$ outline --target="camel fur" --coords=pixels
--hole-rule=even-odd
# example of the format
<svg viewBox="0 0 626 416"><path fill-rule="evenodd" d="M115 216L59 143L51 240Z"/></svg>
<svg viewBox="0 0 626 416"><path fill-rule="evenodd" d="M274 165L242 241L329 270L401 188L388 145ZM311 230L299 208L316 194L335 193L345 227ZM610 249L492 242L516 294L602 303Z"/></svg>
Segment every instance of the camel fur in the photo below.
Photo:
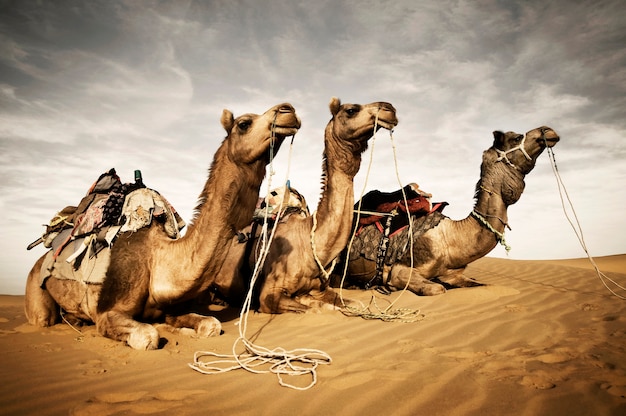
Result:
<svg viewBox="0 0 626 416"><path fill-rule="evenodd" d="M553 129L544 126L529 131L525 135L509 132L494 131L494 145L483 153L480 178L475 191L476 201L473 212L466 218L458 221L445 217L433 228L419 235L413 234L413 265L411 269L411 254L410 249L400 258L385 267L380 284L392 289L407 289L419 295L437 295L445 292L447 288L476 286L481 284L462 275L468 264L488 254L499 242L503 242L503 234L508 224L507 207L517 202L524 189L524 177L534 168L537 158L548 147L552 147L559 141L559 137ZM371 283L377 273L375 261L359 256L349 258L347 274L348 279L361 285ZM362 238L357 235L355 242Z"/></svg>
<svg viewBox="0 0 626 416"><path fill-rule="evenodd" d="M184 236L174 241L165 234L162 225L154 222L148 227L120 234L112 247L110 264L102 285L50 278L41 286L39 280L40 271L45 255L36 262L29 275L26 286L25 310L28 321L33 325L48 326L58 322L60 310L82 321L94 322L100 334L140 350L151 350L159 347L159 333L151 323L164 321L175 327L190 327L201 337L221 334L221 324L217 319L196 314L183 314L177 306L195 297L212 284L226 257L230 243L236 231L250 223L271 152L276 152L285 138L294 135L300 127L301 123L292 106L286 103L274 106L261 115L245 114L235 119L229 110L223 110L221 122L227 134L214 156L207 181L199 197L193 220Z"/></svg>

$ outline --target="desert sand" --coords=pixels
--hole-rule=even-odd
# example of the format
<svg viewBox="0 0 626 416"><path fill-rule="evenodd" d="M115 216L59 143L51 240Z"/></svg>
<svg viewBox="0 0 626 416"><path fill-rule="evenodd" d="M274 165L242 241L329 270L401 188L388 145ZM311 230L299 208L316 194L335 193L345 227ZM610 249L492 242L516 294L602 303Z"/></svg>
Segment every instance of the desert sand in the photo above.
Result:
<svg viewBox="0 0 626 416"><path fill-rule="evenodd" d="M386 296L374 291L343 290L343 297L368 303L374 296L380 306L397 299L394 307L419 310L423 319L411 323L368 320L332 311L314 314L249 314L246 335L265 348L304 348L320 350L331 356L332 363L318 366L316 384L303 391L280 386L276 374L257 374L241 369L215 374L201 374L188 366L197 350L229 354L238 335L239 312L229 308L216 312L223 323L223 336L202 340L158 327L164 344L161 350L141 352L98 335L94 326L80 327L80 333L64 323L46 329L31 326L25 321L22 296L0 296L0 372L4 382L0 394L0 407L2 415L131 415L135 414L202 415L592 415L626 415L626 301L613 296L603 285L587 259L536 261L484 258L469 265L467 275L488 286L451 290L437 297L419 297L405 291ZM604 274L624 285L626 281L626 255L595 258ZM311 376L290 377L293 385L308 385Z"/></svg>

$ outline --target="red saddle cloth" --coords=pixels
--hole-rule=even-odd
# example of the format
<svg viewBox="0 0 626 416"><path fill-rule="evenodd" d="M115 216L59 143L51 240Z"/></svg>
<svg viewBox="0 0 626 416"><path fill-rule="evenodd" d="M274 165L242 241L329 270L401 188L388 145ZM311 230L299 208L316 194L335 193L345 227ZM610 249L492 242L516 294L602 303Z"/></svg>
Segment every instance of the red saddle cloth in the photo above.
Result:
<svg viewBox="0 0 626 416"><path fill-rule="evenodd" d="M371 191L364 195L361 200L360 209L362 213L359 218L359 225L364 226L375 224L382 231L381 221L386 215L391 213L395 210L397 213L392 220L391 231L395 231L408 224L408 216L401 213L406 214L407 210L414 218L426 215L433 212L440 212L449 204L445 202L431 203L430 199L432 194L422 191L416 183L410 183L402 189L392 192L383 192L376 190ZM355 204L355 210L359 210L359 203ZM404 199L406 195L406 204Z"/></svg>

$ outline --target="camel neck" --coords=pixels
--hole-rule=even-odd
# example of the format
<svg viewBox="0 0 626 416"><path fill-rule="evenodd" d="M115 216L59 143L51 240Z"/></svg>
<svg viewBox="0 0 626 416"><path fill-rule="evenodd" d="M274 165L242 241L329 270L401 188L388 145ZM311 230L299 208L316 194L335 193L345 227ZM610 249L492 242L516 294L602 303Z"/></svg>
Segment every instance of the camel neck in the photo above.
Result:
<svg viewBox="0 0 626 416"><path fill-rule="evenodd" d="M476 242L471 250L475 252L473 257L478 258L482 257L488 253L499 243L504 245L508 252L509 248L504 239L505 229L509 227L508 223L507 208L518 200L524 187L523 175L519 174L500 162L493 165L483 165L481 178L477 186L477 201L471 214L464 220L464 224L471 224L468 226L475 230L472 234Z"/></svg>
<svg viewBox="0 0 626 416"><path fill-rule="evenodd" d="M201 238L205 238L207 232L212 232L210 228L218 226L224 229L232 229L233 233L249 224L258 200L260 188L265 174L265 164L262 160L251 164L241 165L227 159L215 163L212 168L211 178L207 182L199 198L200 203L196 209L196 215L189 229L187 234L201 234Z"/></svg>
<svg viewBox="0 0 626 416"><path fill-rule="evenodd" d="M265 161L260 161L244 165L238 164L223 156L219 150L211 168L211 173L200 196L195 216L185 235L175 242L180 252L184 253L179 260L190 263L184 266L189 274L189 279L196 278L202 274L213 271L217 272L227 253L228 242L233 239L237 231L243 228L250 223L258 199L260 187L265 173Z"/></svg>
<svg viewBox="0 0 626 416"><path fill-rule="evenodd" d="M475 218L485 227L492 232L495 231L502 234L508 224L507 208L500 194L480 184L478 191L478 197L472 215Z"/></svg>
<svg viewBox="0 0 626 416"><path fill-rule="evenodd" d="M361 161L361 149L356 150L344 145L345 141L332 137L325 140L325 155L323 163L323 170L324 184L321 197L315 214L317 224L314 236L318 256L322 264L326 265L339 255L341 251L346 245L349 238L352 223L354 199L353 179L360 167Z"/></svg>

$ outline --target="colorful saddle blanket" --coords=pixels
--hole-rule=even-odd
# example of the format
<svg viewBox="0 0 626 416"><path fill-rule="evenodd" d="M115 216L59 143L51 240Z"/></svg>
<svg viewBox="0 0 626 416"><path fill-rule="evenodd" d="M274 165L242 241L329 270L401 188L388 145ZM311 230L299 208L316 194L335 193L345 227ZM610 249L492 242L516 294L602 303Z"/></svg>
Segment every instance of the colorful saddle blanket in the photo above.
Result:
<svg viewBox="0 0 626 416"><path fill-rule="evenodd" d="M375 225L363 226L359 229L358 236L360 238L355 238L351 247L349 255L351 260L362 257L372 261L377 261L379 254L384 255L384 264L390 265L396 262L406 255L410 246L410 237L415 238L432 228L436 227L446 216L439 211L435 211L426 215L413 217L411 230L407 225L389 236L389 243L385 253L380 253L380 243L384 236L384 231Z"/></svg>
<svg viewBox="0 0 626 416"><path fill-rule="evenodd" d="M448 202L431 203L430 199L432 195L421 190L416 183L411 183L402 189L387 193L376 190L370 191L361 199L357 235L351 247L349 255L352 260L360 256L369 260L376 261L389 265L395 262L407 253L410 240L437 226L445 216L441 213ZM359 210L359 202L355 206L355 211ZM409 228L409 218L413 224Z"/></svg>
<svg viewBox="0 0 626 416"><path fill-rule="evenodd" d="M58 212L46 227L44 234L27 248L30 249L40 243L51 250L46 254L41 271L41 285L49 277L82 281L86 283L102 283L110 260L110 250L119 232L134 231L147 226L157 217L163 225L163 230L171 239L180 238L180 230L186 225L168 201L156 191L145 187L142 182L122 184L114 168L100 176L77 206L69 206Z"/></svg>

